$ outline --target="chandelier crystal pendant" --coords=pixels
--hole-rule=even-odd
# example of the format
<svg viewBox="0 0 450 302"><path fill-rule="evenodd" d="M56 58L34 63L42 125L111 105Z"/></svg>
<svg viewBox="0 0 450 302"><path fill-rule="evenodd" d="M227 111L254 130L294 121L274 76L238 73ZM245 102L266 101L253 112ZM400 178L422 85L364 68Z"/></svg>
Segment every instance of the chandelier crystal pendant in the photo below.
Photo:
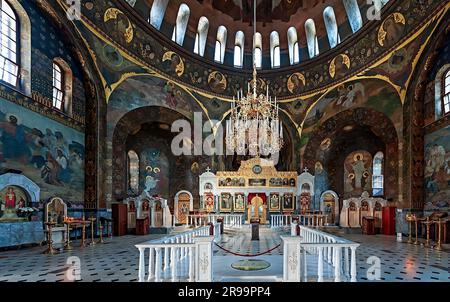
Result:
<svg viewBox="0 0 450 302"><path fill-rule="evenodd" d="M237 97L232 99L230 117L226 124L226 140L227 148L234 151L240 155L244 155L248 154L254 156L266 155L278 153L283 146L283 127L279 117L279 106L276 97L272 98L269 94L269 88L266 84L266 93L257 94L257 74L255 58L255 52L253 52L253 78L248 85L247 92L245 95L242 89L237 93ZM254 2L254 38L256 34L256 0Z"/></svg>

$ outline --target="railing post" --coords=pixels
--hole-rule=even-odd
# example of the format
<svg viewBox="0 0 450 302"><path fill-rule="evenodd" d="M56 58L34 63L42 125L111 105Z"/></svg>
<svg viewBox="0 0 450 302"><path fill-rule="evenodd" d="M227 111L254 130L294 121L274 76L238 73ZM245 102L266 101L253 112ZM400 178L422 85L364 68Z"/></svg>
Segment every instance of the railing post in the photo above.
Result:
<svg viewBox="0 0 450 302"><path fill-rule="evenodd" d="M347 277L349 274L349 260L348 249L350 248L346 247L344 249L343 247L344 255L344 272Z"/></svg>
<svg viewBox="0 0 450 302"><path fill-rule="evenodd" d="M291 236L297 236L297 223L293 222L291 224Z"/></svg>
<svg viewBox="0 0 450 302"><path fill-rule="evenodd" d="M323 247L318 247L318 282L323 282Z"/></svg>
<svg viewBox="0 0 450 302"><path fill-rule="evenodd" d="M335 250L335 271L334 269L335 277L335 282L340 282L341 280L340 275L341 271L341 263L340 259L341 255L340 256L341 249L340 247L336 247Z"/></svg>
<svg viewBox="0 0 450 302"><path fill-rule="evenodd" d="M211 236L207 236L203 237L198 237L194 238L195 247L195 282L212 282L212 255L213 257L212 250L212 243L215 237Z"/></svg>
<svg viewBox="0 0 450 302"><path fill-rule="evenodd" d="M143 282L145 277L145 261L144 256L145 258L144 252L145 254L145 248L141 247L138 248L139 250L140 255L139 260L139 269L138 274L139 278L139 282Z"/></svg>
<svg viewBox="0 0 450 302"><path fill-rule="evenodd" d="M161 281L161 249L160 247L156 247L155 249L156 251L155 258L156 256L155 263L155 282L157 282Z"/></svg>
<svg viewBox="0 0 450 302"><path fill-rule="evenodd" d="M194 280L194 249L193 247L189 247L189 282L193 282Z"/></svg>
<svg viewBox="0 0 450 302"><path fill-rule="evenodd" d="M149 249L149 256L148 273L148 279L146 280L150 281L154 276L154 272L153 274L154 268L154 250L151 246Z"/></svg>
<svg viewBox="0 0 450 302"><path fill-rule="evenodd" d="M356 265L356 248L355 246L352 246L350 247L351 251L351 282L355 282L357 281L356 276L357 278Z"/></svg>
<svg viewBox="0 0 450 302"><path fill-rule="evenodd" d="M167 245L164 249L164 271L168 269L169 265L168 264L169 260L168 262L169 252L169 248ZM166 240L164 243L168 243Z"/></svg>
<svg viewBox="0 0 450 302"><path fill-rule="evenodd" d="M178 261L176 256L177 252L176 253L177 247L176 248L175 246L171 248L171 265L172 281L174 282L176 281L177 267Z"/></svg>
<svg viewBox="0 0 450 302"><path fill-rule="evenodd" d="M283 243L283 282L301 282L301 266L300 261L301 263L300 244L300 237L281 236Z"/></svg>

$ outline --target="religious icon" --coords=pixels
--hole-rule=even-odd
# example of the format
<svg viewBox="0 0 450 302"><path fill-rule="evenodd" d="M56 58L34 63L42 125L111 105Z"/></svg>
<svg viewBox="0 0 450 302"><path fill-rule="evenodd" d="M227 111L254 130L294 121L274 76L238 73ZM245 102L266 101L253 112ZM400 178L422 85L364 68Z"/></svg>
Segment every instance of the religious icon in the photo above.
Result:
<svg viewBox="0 0 450 302"><path fill-rule="evenodd" d="M234 211L244 211L245 209L245 200L244 202L245 195L242 193L236 193L235 196L234 207Z"/></svg>
<svg viewBox="0 0 450 302"><path fill-rule="evenodd" d="M369 191L371 190L371 183L372 157L370 153L366 151L357 151L348 155L344 163L345 168L344 173L344 190L347 196L359 196L364 190Z"/></svg>
<svg viewBox="0 0 450 302"><path fill-rule="evenodd" d="M227 87L227 81L225 76L221 73L217 71L214 71L209 74L208 79L208 84L211 90L216 93L220 93L224 92Z"/></svg>
<svg viewBox="0 0 450 302"><path fill-rule="evenodd" d="M284 178L283 181L283 186L288 186L289 184L289 182L287 178Z"/></svg>
<svg viewBox="0 0 450 302"><path fill-rule="evenodd" d="M9 187L7 192L5 195L5 205L6 209L11 209L15 208L16 204L16 195L13 187Z"/></svg>
<svg viewBox="0 0 450 302"><path fill-rule="evenodd" d="M291 187L295 187L296 183L295 179L293 178L292 177L289 181Z"/></svg>
<svg viewBox="0 0 450 302"><path fill-rule="evenodd" d="M132 200L128 202L129 210L129 212L135 212L136 210L135 204L134 200Z"/></svg>
<svg viewBox="0 0 450 302"><path fill-rule="evenodd" d="M21 209L26 207L26 201L22 198L24 197L20 197L19 203L18 204L18 208Z"/></svg>
<svg viewBox="0 0 450 302"><path fill-rule="evenodd" d="M271 193L270 196L270 210L273 211L279 211L280 209L280 201L279 194L277 193Z"/></svg>
<svg viewBox="0 0 450 302"><path fill-rule="evenodd" d="M204 202L205 206L204 206L206 211L209 212L215 211L214 210L214 195L211 193L205 193L204 196Z"/></svg>
<svg viewBox="0 0 450 302"><path fill-rule="evenodd" d="M232 197L230 193L222 193L221 196L220 210L223 211L231 211L232 203L233 198Z"/></svg>
<svg viewBox="0 0 450 302"><path fill-rule="evenodd" d="M293 210L294 208L293 199L293 195L290 193L285 193L284 196L283 206L283 210Z"/></svg>
<svg viewBox="0 0 450 302"><path fill-rule="evenodd" d="M144 200L142 204L142 211L145 212L149 211L149 202L148 200Z"/></svg>

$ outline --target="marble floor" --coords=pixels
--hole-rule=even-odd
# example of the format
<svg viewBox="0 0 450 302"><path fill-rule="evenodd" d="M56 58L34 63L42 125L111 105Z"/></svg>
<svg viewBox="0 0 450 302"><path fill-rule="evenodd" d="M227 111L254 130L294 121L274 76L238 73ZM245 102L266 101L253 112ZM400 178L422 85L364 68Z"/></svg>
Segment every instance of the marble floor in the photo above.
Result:
<svg viewBox="0 0 450 302"><path fill-rule="evenodd" d="M68 282L66 272L70 266L68 261L72 255L80 258L80 268L81 282L122 282L137 281L138 269L138 251L133 245L145 241L159 238L164 235L156 235L138 236L128 235L121 237L108 238L104 244L79 248L79 241L73 242L75 250L55 255L43 255L44 247L36 247L0 252L0 282ZM367 271L371 265L367 263L368 257L375 256L379 258L381 266L381 281L450 281L450 263L449 250L443 251L437 251L418 246L396 241L394 236L377 235L373 236L365 236L358 234L346 234L338 230L333 232L338 235L361 244L357 251L357 262L358 282L368 282ZM235 256L214 245L214 257L213 268L215 281L280 281L282 276L282 246L278 247L269 253L264 255L250 258L266 260L271 266L263 270L249 272L236 270L230 267L235 262L249 257ZM223 248L234 253L247 255L259 253L276 247L281 241L279 236L285 234L288 230L280 230L262 229L260 235L260 241L250 241L250 229L244 226L242 230L227 231L219 245ZM317 267L313 264L308 266L308 271Z"/></svg>

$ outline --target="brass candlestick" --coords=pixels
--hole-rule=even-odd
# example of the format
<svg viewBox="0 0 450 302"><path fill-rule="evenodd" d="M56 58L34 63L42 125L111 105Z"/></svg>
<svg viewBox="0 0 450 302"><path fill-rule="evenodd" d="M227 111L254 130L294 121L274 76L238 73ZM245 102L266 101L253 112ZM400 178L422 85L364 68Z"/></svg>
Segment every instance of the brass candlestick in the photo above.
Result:
<svg viewBox="0 0 450 302"><path fill-rule="evenodd" d="M42 253L46 254L50 254L52 255L56 253L56 251L53 247L52 233L52 229L55 224L56 226L56 223L54 222L46 222L45 225L47 225L47 242L48 246L47 249Z"/></svg>
<svg viewBox="0 0 450 302"><path fill-rule="evenodd" d="M82 223L82 238L80 247L82 247L82 248L86 246L86 234L85 236L86 229L86 225L90 222L83 220Z"/></svg>
<svg viewBox="0 0 450 302"><path fill-rule="evenodd" d="M418 236L418 222L419 218L415 217L414 216L415 228L415 242L414 240L413 244L418 245L419 245Z"/></svg>
<svg viewBox="0 0 450 302"><path fill-rule="evenodd" d="M413 243L412 236L412 223L414 220L414 215L412 214L407 214L406 217L406 219L409 223L409 234L407 243L409 243L409 244Z"/></svg>
<svg viewBox="0 0 450 302"><path fill-rule="evenodd" d="M100 235L99 233L100 238L98 242L99 243L101 244L104 243L103 236L103 228L104 228L102 224L101 223L99 227L99 231Z"/></svg>
<svg viewBox="0 0 450 302"><path fill-rule="evenodd" d="M440 217L436 223L438 224L438 240L437 245L433 248L437 250L442 250L441 233L441 225L443 224L443 220L442 222Z"/></svg>
<svg viewBox="0 0 450 302"><path fill-rule="evenodd" d="M434 222L429 220L429 215L426 219L426 221L422 221L422 225L423 223L426 227L426 243L423 245L426 247L430 247L430 225Z"/></svg>
<svg viewBox="0 0 450 302"><path fill-rule="evenodd" d="M93 246L94 245L96 244L94 240L94 221L97 219L91 216L89 219L91 226L91 240L89 244Z"/></svg>
<svg viewBox="0 0 450 302"><path fill-rule="evenodd" d="M67 238L66 241L64 248L64 250L72 250L73 248L70 243L71 243L70 238L70 222L67 221L63 223L67 224L66 225L66 234Z"/></svg>

